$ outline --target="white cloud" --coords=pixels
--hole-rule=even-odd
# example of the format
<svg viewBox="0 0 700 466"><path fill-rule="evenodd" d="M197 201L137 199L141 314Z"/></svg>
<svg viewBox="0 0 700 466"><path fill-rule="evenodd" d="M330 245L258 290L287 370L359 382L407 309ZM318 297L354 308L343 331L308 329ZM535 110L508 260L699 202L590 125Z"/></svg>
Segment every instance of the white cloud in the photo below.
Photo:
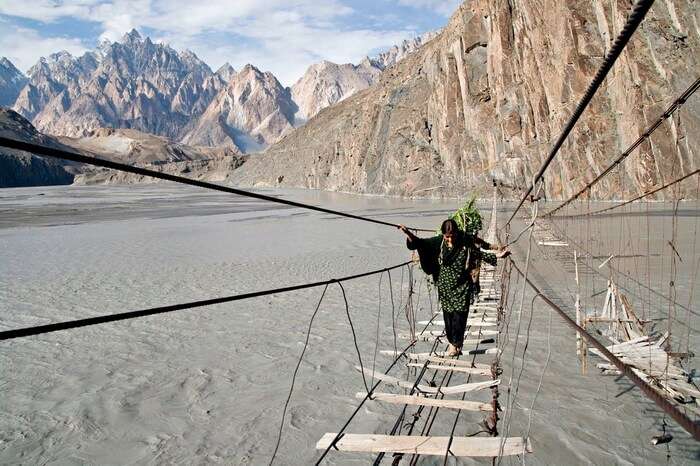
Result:
<svg viewBox="0 0 700 466"><path fill-rule="evenodd" d="M43 37L34 30L18 27L6 22L0 22L0 55L6 56L19 69L25 72L36 63L39 57L46 56L64 49L74 55L80 55L88 50L78 39L59 37Z"/></svg>
<svg viewBox="0 0 700 466"><path fill-rule="evenodd" d="M434 11L445 16L450 16L457 8L461 4L463 0L397 0L400 5L416 8L433 10Z"/></svg>
<svg viewBox="0 0 700 466"><path fill-rule="evenodd" d="M176 0L80 0L38 0L31 2L13 1L3 2L0 7L0 14L15 16L48 22L69 18L100 23L102 30L100 38L116 41L133 28L155 30L157 35L177 49L191 49L214 69L229 60L237 69L249 62L262 69L271 71L286 85L290 85L301 76L308 66L322 59L343 63L360 61L369 50L390 46L412 35L415 31L398 29L381 31L349 26L345 20L355 11L338 0L212 0L206 1ZM24 46L22 61L37 61L40 52ZM220 36L230 33L242 37L242 43L220 44ZM430 0L398 0L409 3L447 4L455 2ZM71 51L79 42L61 46ZM212 33L218 34L219 41L214 42Z"/></svg>
<svg viewBox="0 0 700 466"><path fill-rule="evenodd" d="M90 9L98 5L99 0L72 0L65 2L57 2L54 0L34 0L32 1L8 1L0 3L0 14L25 18L49 23L61 18L68 17L87 19L89 18Z"/></svg>

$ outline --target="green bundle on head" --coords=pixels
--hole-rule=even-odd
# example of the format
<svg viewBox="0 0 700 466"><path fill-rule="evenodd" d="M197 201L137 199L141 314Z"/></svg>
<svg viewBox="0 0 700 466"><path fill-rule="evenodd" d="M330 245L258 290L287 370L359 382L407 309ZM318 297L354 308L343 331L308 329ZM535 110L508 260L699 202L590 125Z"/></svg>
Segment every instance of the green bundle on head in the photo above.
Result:
<svg viewBox="0 0 700 466"><path fill-rule="evenodd" d="M476 196L472 196L464 205L452 214L449 218L454 219L460 229L468 234L475 235L482 229L482 217L476 206Z"/></svg>

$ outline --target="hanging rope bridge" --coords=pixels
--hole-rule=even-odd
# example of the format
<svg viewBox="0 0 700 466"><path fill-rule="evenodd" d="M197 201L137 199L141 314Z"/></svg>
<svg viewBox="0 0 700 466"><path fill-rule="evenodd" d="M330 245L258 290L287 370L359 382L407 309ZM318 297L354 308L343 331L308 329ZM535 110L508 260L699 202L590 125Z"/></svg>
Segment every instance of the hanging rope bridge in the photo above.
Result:
<svg viewBox="0 0 700 466"><path fill-rule="evenodd" d="M315 464L321 464L332 451L350 451L376 454L374 464L378 466L389 452L395 466L405 459L414 466L423 455L441 456L445 465L450 456L491 457L500 461L507 456L519 456L522 460L533 451L530 435L532 415L550 360L551 312L547 337L548 350L522 436L510 437L529 344L535 302L542 301L576 332L578 353L585 371L589 343L606 362L597 365L605 372L618 371L695 439L700 441L700 427L687 399L700 400L700 391L691 384L693 376L677 361L689 359L691 304L700 260L690 280L688 306L679 306L675 284L682 256L678 250L677 213L680 197L677 186L699 173L697 169L629 200L601 209L591 209L591 188L620 169L627 157L674 115L679 116L683 105L700 86L700 79L696 79L639 138L574 195L544 215L539 214L538 196L547 170L648 11L654 0L640 0L635 4L623 28L532 181L501 230L497 230L497 185L494 191L489 237L504 236L507 244L514 244L528 231L526 256L522 265L510 259L496 267L482 265L480 276L481 291L468 316L464 354L469 358L449 358L443 349L445 334L439 328L438 311L432 308L435 290L428 290L431 306L428 320L417 321L416 284L411 261L354 275L279 288L0 332L0 341L161 314L317 287L324 288L309 322L304 345L296 365L281 417L279 432L270 464L275 461L284 431L285 419L300 366L308 347L312 325L330 285L337 284L342 290L346 315L352 334L364 391L355 394L360 401L338 432L327 432L316 444L321 453ZM639 262L635 258L635 274L625 273L611 262L631 246L623 231L632 232L632 226L621 217L618 251L597 267L593 263L596 234L591 217L625 207L629 210L633 203L670 188L676 189L672 231L669 240L669 294L657 292L651 285L651 247L649 218L647 214L647 252L638 255L647 259L644 285ZM376 340L371 370L363 360L342 282L379 274L379 288L384 274L388 275L392 297L393 349L378 350L380 306L377 318ZM0 146L46 156L232 194L391 227L399 225L367 217L165 173L0 136ZM534 283L532 276L533 247L566 247L575 240L553 230L554 222L573 222L576 231L586 236L570 255L555 256L564 269L574 267L576 286L573 309L564 307ZM348 427L369 401L402 407L387 435L347 433ZM410 334L397 334L391 270L408 271L408 297L401 304ZM669 330L660 338L645 331L653 312L652 291L668 311ZM686 352L672 350L672 320L678 321L676 307L687 312ZM647 297L643 314L637 317L628 298L619 291L616 281L634 280L628 287ZM456 436L459 419L472 411L485 415L477 432ZM511 224L529 198L532 202L528 226L510 242ZM603 315L595 314L596 276L608 283ZM438 412L457 411L443 436L432 435ZM503 377L502 354L512 339L513 345L508 377ZM589 331L601 323L610 325L610 332L599 332L613 343L607 346ZM383 373L375 370L377 354L392 357ZM467 400L468 393L490 392L490 402ZM408 381L389 374L404 360ZM528 322L524 322L526 289L533 294ZM377 391L381 385L403 389L403 394ZM580 284L579 259L590 271ZM465 383L450 385L455 374L465 374ZM501 407L499 387L507 385L505 405ZM611 275L606 277L598 270L607 264ZM403 349L398 348L399 339L411 340ZM417 345L427 345L426 352L417 352ZM431 229L410 228L415 231L435 232ZM696 246L688 256L695 260ZM581 288L591 293L582 297ZM517 369L516 355L522 358ZM486 380L472 382L477 376Z"/></svg>

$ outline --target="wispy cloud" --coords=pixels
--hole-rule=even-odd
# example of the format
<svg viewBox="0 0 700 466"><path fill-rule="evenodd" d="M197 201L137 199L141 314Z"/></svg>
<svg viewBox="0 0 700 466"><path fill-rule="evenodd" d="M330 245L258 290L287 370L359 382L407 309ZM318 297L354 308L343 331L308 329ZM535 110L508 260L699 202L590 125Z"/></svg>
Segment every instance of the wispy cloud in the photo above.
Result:
<svg viewBox="0 0 700 466"><path fill-rule="evenodd" d="M70 20L99 24L100 39L119 40L125 32L135 28L164 40L179 49L191 49L215 69L226 61L239 68L249 62L263 69L271 71L287 86L303 74L307 66L323 58L337 62L357 62L371 50L390 46L417 33L413 17L405 18L407 11L415 16L426 15L427 10L441 13L455 7L459 0L398 0L352 5L349 0L210 0L206 1L174 0L35 0L31 2L11 1L0 3L0 15L48 23ZM62 47L70 51L76 50L81 41L64 39ZM26 49L32 46L27 42L20 63L30 61L29 56L39 57ZM392 21L377 27L376 15L382 15ZM38 32L33 37L49 44L56 38L42 38Z"/></svg>
<svg viewBox="0 0 700 466"><path fill-rule="evenodd" d="M11 60L16 67L25 72L36 63L38 57L46 56L64 49L74 55L80 55L88 50L79 39L60 37L44 37L32 29L18 27L5 21L0 21L0 54Z"/></svg>

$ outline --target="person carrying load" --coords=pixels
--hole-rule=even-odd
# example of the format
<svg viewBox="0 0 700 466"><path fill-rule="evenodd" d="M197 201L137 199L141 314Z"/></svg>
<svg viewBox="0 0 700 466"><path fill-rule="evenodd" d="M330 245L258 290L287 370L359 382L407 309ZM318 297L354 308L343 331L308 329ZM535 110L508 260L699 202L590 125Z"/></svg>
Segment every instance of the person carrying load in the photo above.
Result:
<svg viewBox="0 0 700 466"><path fill-rule="evenodd" d="M461 230L455 220L451 218L442 223L439 234L431 238L419 238L404 226L399 224L399 229L407 235L407 249L418 251L421 267L425 273L431 275L438 290L438 296L442 309L446 336L449 343L448 356L457 356L461 353L470 305L475 301L479 293L478 274L481 260L495 266L497 257L504 257L509 254L504 246L494 246L474 234ZM485 252L486 249L499 251L498 256Z"/></svg>

